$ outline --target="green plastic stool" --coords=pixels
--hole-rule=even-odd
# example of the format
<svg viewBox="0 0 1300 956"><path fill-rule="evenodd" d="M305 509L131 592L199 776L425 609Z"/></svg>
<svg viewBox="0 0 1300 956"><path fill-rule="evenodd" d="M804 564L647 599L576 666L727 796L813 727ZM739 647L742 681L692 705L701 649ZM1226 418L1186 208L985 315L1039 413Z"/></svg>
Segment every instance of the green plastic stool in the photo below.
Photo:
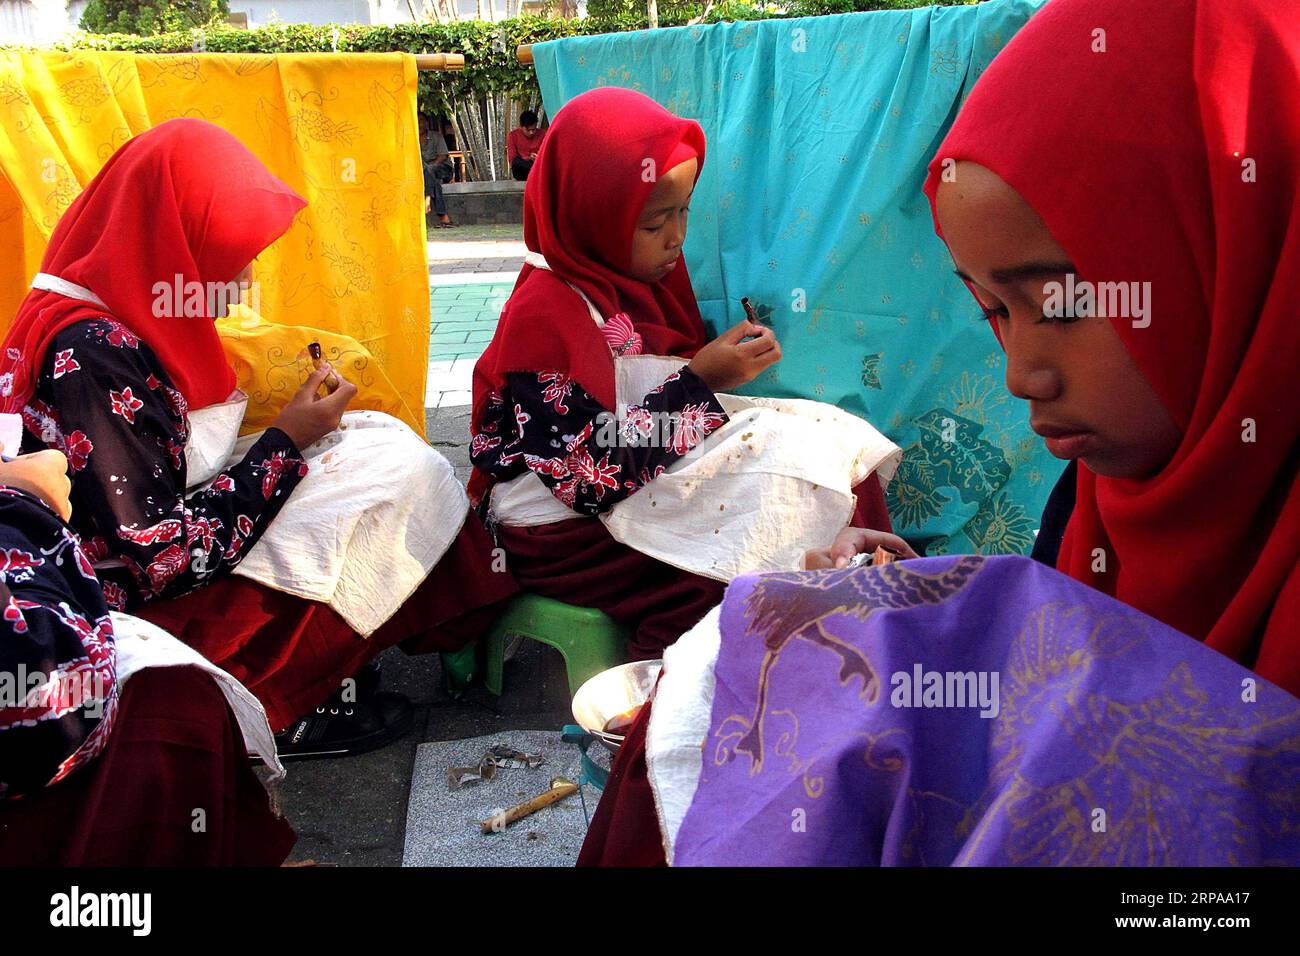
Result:
<svg viewBox="0 0 1300 956"><path fill-rule="evenodd" d="M574 606L535 594L522 594L513 599L508 608L492 627L485 639L486 672L485 683L491 693L500 697L506 644L512 635L522 636L555 647L565 659L571 698L587 679L602 671L624 662L629 629L619 625L599 610Z"/></svg>

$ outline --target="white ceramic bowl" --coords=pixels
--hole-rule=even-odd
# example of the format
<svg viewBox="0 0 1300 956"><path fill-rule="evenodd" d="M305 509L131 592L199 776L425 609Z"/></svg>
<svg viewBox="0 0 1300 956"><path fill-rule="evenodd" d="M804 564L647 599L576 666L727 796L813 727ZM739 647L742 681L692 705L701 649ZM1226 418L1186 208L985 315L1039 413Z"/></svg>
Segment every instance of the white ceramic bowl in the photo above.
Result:
<svg viewBox="0 0 1300 956"><path fill-rule="evenodd" d="M603 728L609 719L645 702L653 689L662 669L662 660L632 662L614 667L594 675L581 686L572 701L572 710L575 720L584 730L600 739L611 750L616 751L623 741L623 736L605 733Z"/></svg>

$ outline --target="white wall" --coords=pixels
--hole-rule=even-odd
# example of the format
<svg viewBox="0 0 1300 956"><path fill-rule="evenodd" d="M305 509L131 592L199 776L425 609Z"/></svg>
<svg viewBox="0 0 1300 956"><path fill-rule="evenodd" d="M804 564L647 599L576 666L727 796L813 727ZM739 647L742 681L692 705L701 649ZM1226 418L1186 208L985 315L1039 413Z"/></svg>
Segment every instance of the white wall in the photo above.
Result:
<svg viewBox="0 0 1300 956"><path fill-rule="evenodd" d="M290 23L325 24L331 23L378 24L387 25L412 22L411 12L405 0L228 0L231 12L248 12L250 27L264 26L274 21L271 13L278 15L279 22ZM457 0L457 8L463 19L476 18L478 7L477 0ZM496 0L498 20L504 16L505 0ZM420 0L411 0L417 15L423 9Z"/></svg>
<svg viewBox="0 0 1300 956"><path fill-rule="evenodd" d="M247 13L250 28L265 26L274 22L315 24L391 24L411 22L413 18L405 0L228 0L231 11ZM0 0L0 42L44 44L54 41L77 28L89 0ZM478 0L456 0L459 13L464 20L476 18L479 7ZM504 19L506 0L496 0L496 19ZM423 8L420 0L411 0L417 13ZM486 0L483 1L484 17L488 17Z"/></svg>
<svg viewBox="0 0 1300 956"><path fill-rule="evenodd" d="M371 24L371 3L366 0L229 0L229 6L232 12L247 12L250 28L265 26L274 22L316 24L339 23Z"/></svg>
<svg viewBox="0 0 1300 956"><path fill-rule="evenodd" d="M64 0L0 0L0 42L37 45L50 43L60 38L71 29L67 21Z"/></svg>

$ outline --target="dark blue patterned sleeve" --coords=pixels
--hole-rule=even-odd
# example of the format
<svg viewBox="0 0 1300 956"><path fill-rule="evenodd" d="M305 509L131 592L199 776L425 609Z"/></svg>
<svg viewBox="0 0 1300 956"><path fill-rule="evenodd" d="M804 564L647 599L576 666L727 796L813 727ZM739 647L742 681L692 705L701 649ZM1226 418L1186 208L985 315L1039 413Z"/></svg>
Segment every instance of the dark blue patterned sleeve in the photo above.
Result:
<svg viewBox="0 0 1300 956"><path fill-rule="evenodd" d="M558 372L510 373L504 394L492 396L483 428L473 436L470 455L475 466L502 481L529 470L537 474L558 500L581 514L597 515L642 488L729 420L713 392L686 367L672 374L637 405L629 407L621 419L578 386L570 377Z"/></svg>
<svg viewBox="0 0 1300 956"><path fill-rule="evenodd" d="M111 619L96 577L73 532L40 500L21 490L0 485L0 770L0 799L16 797L58 782L101 752L111 729L117 706L116 660Z"/></svg>
<svg viewBox="0 0 1300 956"><path fill-rule="evenodd" d="M113 608L183 594L229 572L258 539L308 469L290 437L275 428L268 429L239 462L219 475L204 489L187 495L187 468L184 451L189 438L187 405L147 346L114 321L94 321L70 327L56 338L24 415L25 430L38 444L63 451L68 457L72 483L73 522L94 561L119 560L131 574L126 580L130 593L106 580L105 591Z"/></svg>

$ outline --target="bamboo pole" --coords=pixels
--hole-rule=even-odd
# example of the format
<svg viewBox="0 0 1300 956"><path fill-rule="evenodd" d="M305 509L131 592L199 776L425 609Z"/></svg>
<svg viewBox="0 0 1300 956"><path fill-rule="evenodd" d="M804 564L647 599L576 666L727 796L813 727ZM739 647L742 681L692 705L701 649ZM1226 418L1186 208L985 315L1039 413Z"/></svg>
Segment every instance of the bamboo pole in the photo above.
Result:
<svg viewBox="0 0 1300 956"><path fill-rule="evenodd" d="M525 65L532 65L534 62L531 44L522 44L517 47L516 54L518 63Z"/></svg>
<svg viewBox="0 0 1300 956"><path fill-rule="evenodd" d="M447 53L424 53L415 55L417 70L457 72L463 71L465 67L465 58L463 54Z"/></svg>

